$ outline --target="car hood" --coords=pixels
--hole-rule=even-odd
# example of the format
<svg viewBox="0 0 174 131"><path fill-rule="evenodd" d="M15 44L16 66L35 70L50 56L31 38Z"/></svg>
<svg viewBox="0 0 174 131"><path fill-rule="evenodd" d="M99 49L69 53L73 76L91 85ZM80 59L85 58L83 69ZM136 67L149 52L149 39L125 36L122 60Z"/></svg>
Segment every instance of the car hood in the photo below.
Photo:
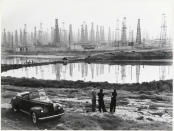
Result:
<svg viewBox="0 0 174 131"><path fill-rule="evenodd" d="M48 98L44 99L40 99L41 102L49 103L53 103L53 105L63 106L61 104L54 100L52 100Z"/></svg>

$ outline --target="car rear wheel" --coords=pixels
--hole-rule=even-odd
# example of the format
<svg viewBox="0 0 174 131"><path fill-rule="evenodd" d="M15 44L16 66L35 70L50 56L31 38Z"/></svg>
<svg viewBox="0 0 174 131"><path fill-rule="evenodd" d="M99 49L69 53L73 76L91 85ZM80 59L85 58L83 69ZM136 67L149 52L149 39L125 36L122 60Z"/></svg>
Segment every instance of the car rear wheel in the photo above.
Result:
<svg viewBox="0 0 174 131"><path fill-rule="evenodd" d="M33 124L37 124L38 122L38 118L36 113L34 112L32 112L31 116Z"/></svg>

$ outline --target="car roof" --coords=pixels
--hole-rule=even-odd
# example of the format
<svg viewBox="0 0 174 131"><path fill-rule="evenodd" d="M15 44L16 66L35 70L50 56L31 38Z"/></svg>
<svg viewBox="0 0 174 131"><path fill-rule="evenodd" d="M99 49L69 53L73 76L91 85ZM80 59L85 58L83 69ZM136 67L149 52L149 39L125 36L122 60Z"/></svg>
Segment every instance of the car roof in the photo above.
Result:
<svg viewBox="0 0 174 131"><path fill-rule="evenodd" d="M17 93L17 96L21 96L26 94L30 94L28 93L30 92L27 91L23 92Z"/></svg>
<svg viewBox="0 0 174 131"><path fill-rule="evenodd" d="M43 89L36 89L38 90L30 91L32 92L26 91L18 93L17 92L17 96L20 96L32 93L33 92L37 92L44 91L45 93L45 90Z"/></svg>

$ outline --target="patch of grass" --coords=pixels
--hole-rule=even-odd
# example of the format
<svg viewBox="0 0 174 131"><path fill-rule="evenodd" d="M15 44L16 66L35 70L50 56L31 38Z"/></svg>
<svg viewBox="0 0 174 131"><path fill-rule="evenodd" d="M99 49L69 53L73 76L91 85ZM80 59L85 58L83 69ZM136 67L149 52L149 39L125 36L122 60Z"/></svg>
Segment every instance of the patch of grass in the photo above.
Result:
<svg viewBox="0 0 174 131"><path fill-rule="evenodd" d="M162 112L156 112L154 113L150 113L153 115L157 115L161 117L164 113Z"/></svg>
<svg viewBox="0 0 174 131"><path fill-rule="evenodd" d="M154 120L151 118L146 118L147 120L152 121Z"/></svg>
<svg viewBox="0 0 174 131"><path fill-rule="evenodd" d="M119 90L120 89L130 91L152 91L156 90L156 85L159 85L159 90L168 91L174 90L173 89L173 80L164 80L148 82L149 83L145 82L141 84L137 83L129 84L119 84L115 83L113 84L106 82L89 82L79 81L75 81L59 80L61 81L53 80L47 80L35 79L23 78L5 77L1 77L1 84L3 85L7 85L24 86L28 87L51 88L80 88L85 89L91 87L98 89L111 89L115 88ZM146 94L142 94L140 97L140 99L144 99L148 96ZM168 86L169 87L164 89L163 86L164 84ZM78 91L79 90L74 90L74 92ZM160 99L162 100L159 96L158 99Z"/></svg>
<svg viewBox="0 0 174 131"><path fill-rule="evenodd" d="M135 118L138 120L143 120L145 118L142 116Z"/></svg>
<svg viewBox="0 0 174 131"><path fill-rule="evenodd" d="M147 107L145 106L136 107L139 108L136 110L141 111L143 109L147 109Z"/></svg>
<svg viewBox="0 0 174 131"><path fill-rule="evenodd" d="M156 110L159 108L155 105L151 105L150 104L149 109Z"/></svg>

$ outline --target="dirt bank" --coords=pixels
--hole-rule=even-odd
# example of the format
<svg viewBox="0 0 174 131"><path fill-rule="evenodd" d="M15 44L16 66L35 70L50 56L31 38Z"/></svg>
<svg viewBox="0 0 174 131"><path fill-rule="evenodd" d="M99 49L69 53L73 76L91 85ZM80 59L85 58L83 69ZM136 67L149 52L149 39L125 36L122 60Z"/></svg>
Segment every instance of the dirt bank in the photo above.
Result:
<svg viewBox="0 0 174 131"><path fill-rule="evenodd" d="M172 61L173 55L172 51L159 50L151 51L140 51L136 50L138 51L124 51L110 52L94 54L90 56L87 57L86 60L91 61L96 61L101 60L99 61L113 60L111 61L118 60L147 60L164 59L171 59Z"/></svg>
<svg viewBox="0 0 174 131"><path fill-rule="evenodd" d="M25 86L17 87L19 86L2 85L1 88L1 123L2 129L18 130L23 129L28 130L30 129L35 130L40 129L44 129L61 130L68 129L97 130L95 129L101 130L105 129L110 130L138 130L136 129L143 130L172 130L172 92L168 91L163 92L149 91L142 92L140 91L131 91L117 90L118 95L117 98L117 104L116 113L112 114L108 112L107 113L91 112L91 91L92 87L80 88L45 88L48 95L52 99L58 101L62 104L65 110L65 115L61 119L57 119L48 120L40 122L38 126L34 126L31 121L29 116L27 116L21 112L15 113L11 111L10 101L13 96L18 92L26 91L30 91L38 89ZM109 111L110 98L112 90L110 89L104 89L105 96L104 99L107 111ZM159 96L164 99L150 99L154 96ZM145 95L150 97L144 99L140 98L141 95ZM96 89L97 93L100 90ZM88 104L85 103L88 102Z"/></svg>
<svg viewBox="0 0 174 131"><path fill-rule="evenodd" d="M144 82L140 84L139 83L125 84L112 83L104 82L91 82L77 81L59 80L61 81L53 80L45 80L30 78L19 78L11 77L7 76L9 77L1 77L1 84L4 85L10 85L21 86L34 87L53 88L85 88L91 86L97 89L101 88L106 89L110 88L111 89L115 88L129 91L150 91L154 90L165 91L172 91L173 89L173 85L172 80L164 80L148 82Z"/></svg>
<svg viewBox="0 0 174 131"><path fill-rule="evenodd" d="M36 62L32 63L20 64L1 64L1 72L2 72L6 71L20 68L25 67L40 66L44 65L55 64L59 63L64 64L78 62L82 59L78 58L75 58L71 57L73 58L64 58L69 60L62 60L64 59L57 60L50 62L46 62L34 63Z"/></svg>

